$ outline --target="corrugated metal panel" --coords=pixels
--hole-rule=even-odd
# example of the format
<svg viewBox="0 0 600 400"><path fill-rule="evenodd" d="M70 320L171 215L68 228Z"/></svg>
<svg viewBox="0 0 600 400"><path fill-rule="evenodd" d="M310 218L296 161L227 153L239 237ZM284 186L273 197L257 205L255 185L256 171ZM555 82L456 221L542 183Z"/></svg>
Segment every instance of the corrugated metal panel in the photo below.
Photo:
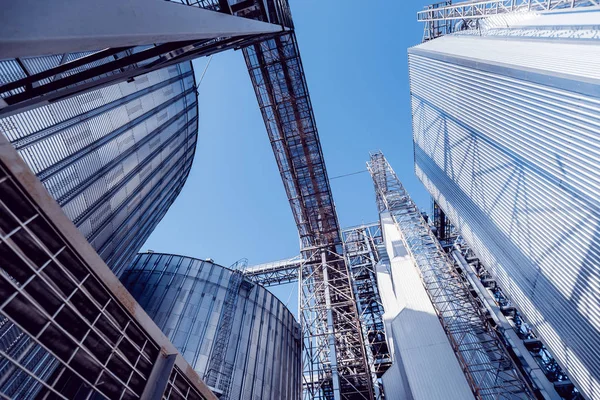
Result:
<svg viewBox="0 0 600 400"><path fill-rule="evenodd" d="M394 367L386 372L384 382L392 382L392 387L383 386L386 394L396 394L398 399L433 400L463 400L473 398L471 390L421 280L419 273L402 242L401 235L388 212L382 213L380 217L388 258L384 262L389 264L389 272L380 264L378 270L378 284L385 310L384 319L389 345L393 350L393 361Z"/></svg>
<svg viewBox="0 0 600 400"><path fill-rule="evenodd" d="M409 50L409 61L416 173L477 254L496 276L502 288L519 307L569 375L589 398L600 397L600 142L600 45L588 42L540 40L499 39L447 36Z"/></svg>
<svg viewBox="0 0 600 400"><path fill-rule="evenodd" d="M187 161L193 155L197 136L197 103L191 63L170 66L168 71L157 70L137 78L134 82L124 82L88 92L14 115L0 120L0 130L18 150L23 159L38 176L48 190L116 274L129 263L179 193L192 165ZM24 65L33 72L39 72L58 64L63 56L48 56L23 59ZM12 65L10 61L0 61L0 67L10 76L17 74L20 67Z"/></svg>
<svg viewBox="0 0 600 400"><path fill-rule="evenodd" d="M219 323L231 277L232 271L210 262L174 255L149 253L139 255L121 277L123 284L201 376L205 375L217 336L222 334ZM273 295L264 288L249 282L240 286L234 311L233 323L221 372L231 377L229 395L220 399L301 399L301 347L298 324L289 310Z"/></svg>
<svg viewBox="0 0 600 400"><path fill-rule="evenodd" d="M412 49L412 53L433 52L438 55L457 56L465 60L481 60L488 64L505 65L516 71L521 70L541 70L546 75L563 75L600 80L600 46L581 41L580 43L540 40L536 41L514 40L502 40L490 37L464 36L450 35L426 42Z"/></svg>

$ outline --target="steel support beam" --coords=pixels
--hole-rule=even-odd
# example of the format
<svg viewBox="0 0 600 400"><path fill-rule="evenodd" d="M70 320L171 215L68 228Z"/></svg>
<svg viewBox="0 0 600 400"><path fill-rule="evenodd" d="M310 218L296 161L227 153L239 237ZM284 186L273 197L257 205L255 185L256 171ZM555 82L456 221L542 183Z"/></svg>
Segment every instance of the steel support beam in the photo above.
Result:
<svg viewBox="0 0 600 400"><path fill-rule="evenodd" d="M218 38L223 37L264 34L282 31L282 26L161 0L65 0L60 2L60 6L53 2L42 2L34 0L23 0L3 4L0 28L0 59L46 55L99 50L116 47L129 47L154 44Z"/></svg>
<svg viewBox="0 0 600 400"><path fill-rule="evenodd" d="M256 265L244 269L244 275L253 281L264 286L268 286L294 282L298 280L298 272L303 263L302 256L297 256L292 258L283 260Z"/></svg>
<svg viewBox="0 0 600 400"><path fill-rule="evenodd" d="M175 363L177 354L164 354L160 352L152 368L152 370L145 388L139 400L161 400L167 386L171 372Z"/></svg>
<svg viewBox="0 0 600 400"><path fill-rule="evenodd" d="M0 25L0 69L8 71L0 88L0 117L6 117L45 104L123 81L133 81L138 75L230 49L243 47L276 35L292 26L286 5L278 4L267 22L250 19L246 9L238 5L238 15L228 15L217 6L206 3L190 5L178 4L173 1L149 0L109 0L101 2L67 0L58 7L54 4L26 1L8 4L3 13L4 24ZM249 7L255 11L257 4ZM29 71L33 65L36 73ZM260 3L264 9L267 3Z"/></svg>

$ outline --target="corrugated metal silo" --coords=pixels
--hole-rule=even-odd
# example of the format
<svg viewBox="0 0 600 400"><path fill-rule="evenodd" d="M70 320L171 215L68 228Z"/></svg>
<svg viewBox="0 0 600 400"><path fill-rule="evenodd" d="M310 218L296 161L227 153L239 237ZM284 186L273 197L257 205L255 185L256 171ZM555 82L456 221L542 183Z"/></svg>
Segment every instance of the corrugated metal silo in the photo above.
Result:
<svg viewBox="0 0 600 400"><path fill-rule="evenodd" d="M600 9L581 12L512 15L480 22L480 29L449 35L424 43L409 50L409 61L416 173L477 255L491 271L504 291L520 309L570 377L588 398L600 397L600 210L600 28Z"/></svg>
<svg viewBox="0 0 600 400"><path fill-rule="evenodd" d="M169 254L144 253L137 255L131 266L127 268L121 278L125 286L186 359L210 386L223 393L220 399L241 400L276 399L299 399L301 394L301 351L300 328L293 315L276 297L263 287L243 278L241 273L218 265L211 261Z"/></svg>

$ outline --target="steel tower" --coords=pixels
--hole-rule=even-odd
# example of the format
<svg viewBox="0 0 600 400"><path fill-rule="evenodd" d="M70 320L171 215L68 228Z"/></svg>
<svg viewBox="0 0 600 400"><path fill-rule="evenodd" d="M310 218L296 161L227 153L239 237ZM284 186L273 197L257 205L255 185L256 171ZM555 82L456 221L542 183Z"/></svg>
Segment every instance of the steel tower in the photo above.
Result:
<svg viewBox="0 0 600 400"><path fill-rule="evenodd" d="M402 241L419 272L424 286L476 399L534 399L535 397L529 381L523 376L508 353L506 347L484 312L484 307L480 300L472 295L467 284L437 240L417 207L413 202L382 153L371 154L368 168L374 183L378 208L379 212L389 212L402 236Z"/></svg>
<svg viewBox="0 0 600 400"><path fill-rule="evenodd" d="M233 48L242 49L300 235L302 257L299 277L301 289L301 322L304 341L304 390L306 399L370 399L374 397L372 380L362 335L356 333L362 331L330 187L287 0L271 0L237 2L222 0L181 1L184 4L154 0L109 0L102 2L66 0L60 7L31 0L6 4L3 8L3 19L9 22L0 26L0 58L9 60L3 68L8 71L0 88L0 117L9 116L33 107L117 82L134 79L138 75L184 61ZM56 65L39 70L30 68L23 61L47 54L54 55Z"/></svg>

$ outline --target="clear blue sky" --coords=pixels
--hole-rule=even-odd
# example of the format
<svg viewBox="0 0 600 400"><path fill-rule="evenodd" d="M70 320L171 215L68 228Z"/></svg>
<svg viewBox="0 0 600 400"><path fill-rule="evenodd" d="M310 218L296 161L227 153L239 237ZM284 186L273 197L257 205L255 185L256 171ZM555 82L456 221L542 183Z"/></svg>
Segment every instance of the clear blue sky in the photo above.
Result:
<svg viewBox="0 0 600 400"><path fill-rule="evenodd" d="M329 175L333 177L363 170L371 150L382 150L417 204L429 212L430 198L414 174L407 61L407 48L421 42L423 27L416 20L416 12L431 1L348 1L290 0L299 45ZM298 255L299 247L296 228L241 51L229 51L214 56L201 85L199 99L199 139L192 171L180 195L142 249L213 259L218 263L227 266L246 256L251 265ZM376 221L377 217L373 188L368 172L330 181L341 226L348 226ZM194 62L197 80L208 60L204 58ZM286 302L290 286L273 290ZM295 307L297 294L293 293L290 305Z"/></svg>

